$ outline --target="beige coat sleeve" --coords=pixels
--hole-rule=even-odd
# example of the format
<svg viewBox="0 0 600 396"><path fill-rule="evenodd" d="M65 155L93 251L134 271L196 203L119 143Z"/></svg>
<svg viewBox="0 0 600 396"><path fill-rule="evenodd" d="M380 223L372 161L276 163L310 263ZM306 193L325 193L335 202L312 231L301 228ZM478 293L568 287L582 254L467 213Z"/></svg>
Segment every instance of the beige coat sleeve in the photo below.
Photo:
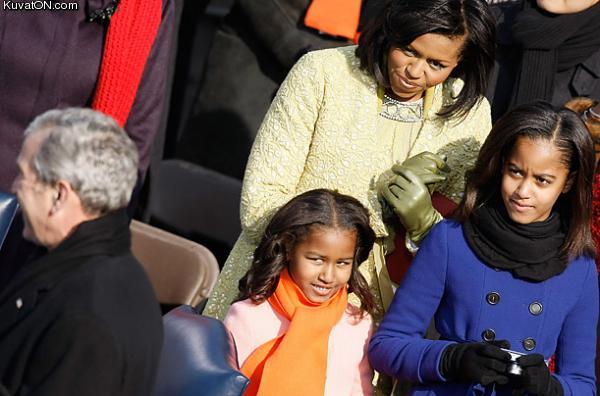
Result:
<svg viewBox="0 0 600 396"><path fill-rule="evenodd" d="M306 160L310 147L316 121L318 117L324 90L324 77L317 53L309 53L301 58L290 72L280 88L259 130L251 151L244 178L241 201L241 221L243 229L254 239L258 240L275 211L296 195L296 188L303 173Z"/></svg>

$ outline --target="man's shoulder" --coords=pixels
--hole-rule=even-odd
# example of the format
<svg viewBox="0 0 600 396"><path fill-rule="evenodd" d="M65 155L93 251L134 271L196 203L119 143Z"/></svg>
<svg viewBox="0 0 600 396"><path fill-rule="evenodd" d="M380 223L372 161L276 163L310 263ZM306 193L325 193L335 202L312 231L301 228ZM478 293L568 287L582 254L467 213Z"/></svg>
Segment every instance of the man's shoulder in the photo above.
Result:
<svg viewBox="0 0 600 396"><path fill-rule="evenodd" d="M143 268L131 254L124 254L115 256L106 256L102 255L85 258L55 283L52 289L57 294L75 294L79 296L79 300L93 299L97 301L108 300L124 297L128 297L136 301L142 298L154 298L150 282ZM126 304L127 300L122 302ZM70 301L76 303L78 301Z"/></svg>
<svg viewBox="0 0 600 396"><path fill-rule="evenodd" d="M130 254L111 257L99 256L87 258L55 284L40 299L37 309L42 309L57 320L70 317L74 332L77 326L85 327L89 322L95 322L100 327L104 327L118 338L139 331L152 330L161 326L160 309L151 285L143 269Z"/></svg>

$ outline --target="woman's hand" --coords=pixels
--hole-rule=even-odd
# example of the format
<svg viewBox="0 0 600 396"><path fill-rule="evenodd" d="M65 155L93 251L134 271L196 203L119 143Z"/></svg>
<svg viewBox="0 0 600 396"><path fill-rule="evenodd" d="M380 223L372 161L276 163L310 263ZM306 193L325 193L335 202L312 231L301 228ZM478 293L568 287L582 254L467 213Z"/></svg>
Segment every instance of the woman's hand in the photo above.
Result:
<svg viewBox="0 0 600 396"><path fill-rule="evenodd" d="M450 170L446 162L446 158L429 152L423 152L407 159L401 164L396 164L392 167L392 171L396 174L399 174L401 169L409 169L415 173L420 178L426 178L433 174L434 175L442 175L448 173ZM424 182L428 187L430 194L434 192L437 182Z"/></svg>
<svg viewBox="0 0 600 396"><path fill-rule="evenodd" d="M423 152L406 160L401 164L393 165L392 170L394 175L380 187L380 193L395 213L406 230L410 239L417 244L424 238L431 227L443 217L432 207L431 196L437 184L445 179L444 173L450 171L444 158L429 152Z"/></svg>
<svg viewBox="0 0 600 396"><path fill-rule="evenodd" d="M407 167L398 167L394 170L397 174L383 187L381 193L384 198L392 208L407 232L409 237L413 242L418 243L425 237L431 227L441 219L441 215L433 208L430 194L427 184L436 183L444 180L446 176L429 173L423 173L420 178L414 171Z"/></svg>

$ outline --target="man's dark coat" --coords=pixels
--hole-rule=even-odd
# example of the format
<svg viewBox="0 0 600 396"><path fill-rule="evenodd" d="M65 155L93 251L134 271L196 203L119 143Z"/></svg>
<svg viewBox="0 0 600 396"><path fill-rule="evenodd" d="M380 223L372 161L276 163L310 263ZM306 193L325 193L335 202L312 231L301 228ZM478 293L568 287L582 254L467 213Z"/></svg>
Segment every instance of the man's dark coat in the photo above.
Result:
<svg viewBox="0 0 600 396"><path fill-rule="evenodd" d="M159 306L145 272L130 252L130 236L126 211L118 211L98 219L83 223L55 249L23 269L0 294L0 381L11 394L78 395L150 395L153 386L162 344L162 324Z"/></svg>

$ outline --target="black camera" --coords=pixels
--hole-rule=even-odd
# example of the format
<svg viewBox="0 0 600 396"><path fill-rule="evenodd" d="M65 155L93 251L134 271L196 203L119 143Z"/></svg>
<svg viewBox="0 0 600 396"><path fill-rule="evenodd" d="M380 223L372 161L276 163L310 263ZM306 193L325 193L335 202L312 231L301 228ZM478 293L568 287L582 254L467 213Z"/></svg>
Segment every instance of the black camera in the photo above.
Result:
<svg viewBox="0 0 600 396"><path fill-rule="evenodd" d="M522 367L518 364L517 359L521 356L525 355L524 353L518 352L512 350L501 348L504 351L509 353L511 357L510 363L507 370L508 374L519 376L522 372Z"/></svg>

